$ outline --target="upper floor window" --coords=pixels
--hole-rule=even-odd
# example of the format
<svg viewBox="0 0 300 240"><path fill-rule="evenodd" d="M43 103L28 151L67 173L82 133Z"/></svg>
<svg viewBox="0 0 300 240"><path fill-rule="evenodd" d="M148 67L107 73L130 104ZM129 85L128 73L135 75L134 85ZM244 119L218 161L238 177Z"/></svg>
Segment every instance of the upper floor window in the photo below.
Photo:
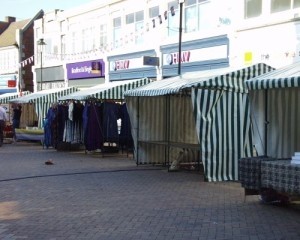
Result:
<svg viewBox="0 0 300 240"><path fill-rule="evenodd" d="M114 46L112 47L117 48L119 46L119 42L121 38L121 17L118 17L113 19L113 34Z"/></svg>
<svg viewBox="0 0 300 240"><path fill-rule="evenodd" d="M213 17L214 16L210 9L210 1L206 0L186 0L185 3L185 32L187 32L202 31L213 27Z"/></svg>
<svg viewBox="0 0 300 240"><path fill-rule="evenodd" d="M271 0L271 13L274 13L289 10L295 8L300 7L300 0Z"/></svg>
<svg viewBox="0 0 300 240"><path fill-rule="evenodd" d="M149 18L154 18L158 16L159 14L159 6L157 6L149 8Z"/></svg>
<svg viewBox="0 0 300 240"><path fill-rule="evenodd" d="M168 3L169 14L168 19L168 36L177 36L179 31L179 6L178 1L172 1Z"/></svg>
<svg viewBox="0 0 300 240"><path fill-rule="evenodd" d="M277 13L279 12L291 10L296 8L300 8L300 0L270 0L266 2L262 0L244 0L245 5L244 3L245 8L244 10L245 16L244 14L245 19L257 17L261 16L263 13L263 4L269 4L265 6L268 8L266 9L270 9L270 13Z"/></svg>
<svg viewBox="0 0 300 240"><path fill-rule="evenodd" d="M128 41L128 36L129 34L131 39L133 37L135 38L134 41L136 44L142 43L142 39L141 34L138 34L142 31L144 23L144 11L142 10L137 12L128 14L126 16L126 29L124 29L124 33L123 40L123 42L125 37L125 41Z"/></svg>
<svg viewBox="0 0 300 240"><path fill-rule="evenodd" d="M294 8L299 8L300 6L300 0L294 0L293 7Z"/></svg>
<svg viewBox="0 0 300 240"><path fill-rule="evenodd" d="M256 17L260 16L262 13L262 0L245 0L245 19Z"/></svg>

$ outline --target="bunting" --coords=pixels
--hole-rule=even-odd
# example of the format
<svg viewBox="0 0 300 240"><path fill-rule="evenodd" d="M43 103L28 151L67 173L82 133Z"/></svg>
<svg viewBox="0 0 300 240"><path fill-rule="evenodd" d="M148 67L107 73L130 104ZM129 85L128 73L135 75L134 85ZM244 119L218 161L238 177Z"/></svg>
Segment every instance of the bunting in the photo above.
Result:
<svg viewBox="0 0 300 240"><path fill-rule="evenodd" d="M170 10L167 10L157 16L153 18L138 30L134 32L131 32L121 36L120 38L103 46L92 50L74 53L58 53L50 52L44 53L44 56L47 61L59 61L63 60L68 61L72 60L87 59L98 57L100 55L106 54L114 50L118 49L127 45L135 43L135 41L142 38L145 34L149 33L154 30L158 30L165 25L163 24L168 21L169 15L171 18L175 16L175 12L174 7L171 7ZM29 65L34 63L34 56L32 56L19 63L19 68Z"/></svg>

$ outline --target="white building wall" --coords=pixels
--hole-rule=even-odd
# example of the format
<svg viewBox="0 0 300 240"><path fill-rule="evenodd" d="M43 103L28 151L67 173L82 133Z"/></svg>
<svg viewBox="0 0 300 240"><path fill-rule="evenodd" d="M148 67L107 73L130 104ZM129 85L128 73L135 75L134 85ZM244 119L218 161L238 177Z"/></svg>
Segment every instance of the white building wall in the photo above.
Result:
<svg viewBox="0 0 300 240"><path fill-rule="evenodd" d="M1 48L0 51L0 74L9 74L16 73L18 70L18 64L17 64L19 59L18 56L18 48L14 47L9 47Z"/></svg>
<svg viewBox="0 0 300 240"><path fill-rule="evenodd" d="M275 13L270 13L271 5L271 0L264 0L263 5L262 15L247 19L241 16L235 27L235 32L232 44L234 55L234 64L241 65L248 65L263 62L273 67L277 68L285 66L299 60L300 42L300 25L299 18L300 8L292 9ZM242 4L240 9L244 9L244 5Z"/></svg>
<svg viewBox="0 0 300 240"><path fill-rule="evenodd" d="M108 81L109 65L106 59L111 56L134 53L154 49L163 63L163 55L160 51L161 46L178 43L179 27L179 13L178 8L174 17L169 16L166 21L163 16L165 11L170 12L168 3L173 1L161 0L146 0L137 2L133 0L99 0L76 8L57 12L55 16L48 15L42 20L36 21L35 26L37 39L43 37L47 43L45 51L44 67L62 65L66 70L66 64L82 61L97 59L102 59L106 61L105 77ZM241 66L264 62L274 67L284 66L298 60L299 56L299 27L298 20L300 8L274 14L270 13L271 0L263 0L262 13L259 17L244 20L245 1L239 0L204 0L200 13L196 17L200 16L204 23L199 22L192 17L194 12L185 7L183 13L183 27L182 42L208 38L226 34L229 38L229 52L230 66ZM143 26L139 29L135 29L133 25L125 25L126 15L137 12L144 10L144 19ZM149 8L159 6L162 21L161 25L155 17L156 25L153 29L152 20L149 16ZM119 39L113 39L113 20L116 16L121 18L121 30ZM101 34L100 25L104 26L107 32L105 45L101 45L99 38ZM191 29L198 24L203 28L192 32L186 32L187 29ZM142 44L136 44L136 38L143 38ZM62 35L65 40L65 50L62 49ZM157 68L158 79L160 78L161 66ZM174 34L169 35L171 29ZM35 67L39 68L38 61Z"/></svg>

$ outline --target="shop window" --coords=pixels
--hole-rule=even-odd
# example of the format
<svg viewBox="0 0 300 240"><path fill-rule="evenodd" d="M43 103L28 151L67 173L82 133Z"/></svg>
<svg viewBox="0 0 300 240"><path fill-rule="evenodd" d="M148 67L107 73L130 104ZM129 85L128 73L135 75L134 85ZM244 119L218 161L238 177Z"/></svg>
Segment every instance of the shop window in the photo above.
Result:
<svg viewBox="0 0 300 240"><path fill-rule="evenodd" d="M245 0L245 19L256 17L260 16L262 13L262 0Z"/></svg>

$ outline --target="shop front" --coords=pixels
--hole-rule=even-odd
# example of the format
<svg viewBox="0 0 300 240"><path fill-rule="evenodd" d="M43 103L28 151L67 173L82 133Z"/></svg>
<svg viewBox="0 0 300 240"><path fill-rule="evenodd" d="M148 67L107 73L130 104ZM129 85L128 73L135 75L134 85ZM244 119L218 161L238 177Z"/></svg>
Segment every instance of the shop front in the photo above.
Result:
<svg viewBox="0 0 300 240"><path fill-rule="evenodd" d="M198 71L221 68L228 67L229 65L229 40L226 34L221 36L195 40L186 42L182 42L181 52L179 53L179 45L177 44L165 45L160 48L163 57L162 62L162 77L165 78L174 76L178 75L178 72L183 73ZM181 64L179 64L179 55L180 53L181 59Z"/></svg>
<svg viewBox="0 0 300 240"><path fill-rule="evenodd" d="M109 67L109 81L114 81L125 80L147 78L157 79L157 70L156 68L159 63L158 61L152 62L145 62L145 57L154 57L151 59L157 59L155 50L150 50L146 51L138 52L128 54L112 56L108 57Z"/></svg>
<svg viewBox="0 0 300 240"><path fill-rule="evenodd" d="M103 60L104 59L95 59L97 60L93 60L73 63L66 64L67 73L68 85L69 86L71 87L86 88L100 84L104 83L105 81L105 64Z"/></svg>
<svg viewBox="0 0 300 240"><path fill-rule="evenodd" d="M0 75L0 95L3 94L8 93L12 93L17 92L17 75L15 74L9 74L7 75Z"/></svg>
<svg viewBox="0 0 300 240"><path fill-rule="evenodd" d="M52 66L54 67L50 67L40 68L36 69L37 89L38 90L44 90L51 89L64 88L66 85L64 79L64 73L63 66Z"/></svg>

